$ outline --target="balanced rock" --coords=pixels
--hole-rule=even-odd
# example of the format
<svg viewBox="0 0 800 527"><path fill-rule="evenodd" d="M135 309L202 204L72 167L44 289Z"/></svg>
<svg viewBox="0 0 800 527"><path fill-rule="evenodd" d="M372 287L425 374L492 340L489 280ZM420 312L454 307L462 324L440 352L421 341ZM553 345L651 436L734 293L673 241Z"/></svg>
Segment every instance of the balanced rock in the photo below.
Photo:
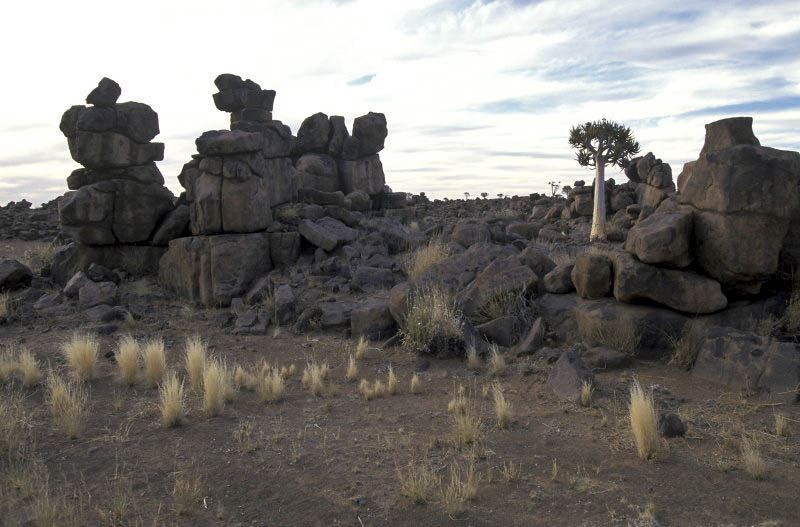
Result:
<svg viewBox="0 0 800 527"><path fill-rule="evenodd" d="M639 260L646 263L665 265L680 268L686 267L692 262L691 247L693 227L693 211L688 208L670 210L666 207L662 206L644 220L638 222L629 232L624 247L629 252L636 255Z"/></svg>
<svg viewBox="0 0 800 527"><path fill-rule="evenodd" d="M608 257L603 254L598 254L582 253L577 257L571 273L571 278L578 295L582 298L600 298L608 295L611 290L612 280L612 272L611 263Z"/></svg>
<svg viewBox="0 0 800 527"><path fill-rule="evenodd" d="M97 87L90 92L86 99L87 104L92 104L101 107L110 107L114 105L121 94L121 88L116 82L111 79L105 77L102 78Z"/></svg>
<svg viewBox="0 0 800 527"><path fill-rule="evenodd" d="M353 135L358 141L358 154L360 158L370 156L379 152L384 148L384 142L388 134L386 118L384 114L378 113L370 112L366 115L358 117L353 121Z"/></svg>

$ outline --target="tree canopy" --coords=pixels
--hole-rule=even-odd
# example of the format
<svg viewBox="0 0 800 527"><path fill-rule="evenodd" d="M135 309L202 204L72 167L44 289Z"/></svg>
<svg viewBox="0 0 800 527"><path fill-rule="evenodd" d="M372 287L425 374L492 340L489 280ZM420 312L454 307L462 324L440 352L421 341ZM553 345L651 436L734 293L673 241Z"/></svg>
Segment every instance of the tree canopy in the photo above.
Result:
<svg viewBox="0 0 800 527"><path fill-rule="evenodd" d="M605 119L598 121L588 122L571 128L569 138L570 145L578 149L576 159L581 166L595 167L598 160L602 160L603 165L617 165L624 168L631 156L639 152L639 143L634 139L631 129L625 126Z"/></svg>

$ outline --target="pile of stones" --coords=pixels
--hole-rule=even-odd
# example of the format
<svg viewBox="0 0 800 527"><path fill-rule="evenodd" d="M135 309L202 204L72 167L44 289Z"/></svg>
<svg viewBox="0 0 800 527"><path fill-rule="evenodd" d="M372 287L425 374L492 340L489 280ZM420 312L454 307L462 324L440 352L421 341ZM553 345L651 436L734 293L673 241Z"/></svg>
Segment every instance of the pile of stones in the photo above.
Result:
<svg viewBox="0 0 800 527"><path fill-rule="evenodd" d="M164 185L164 179L154 161L163 160L164 144L151 142L159 132L158 114L148 105L136 102L117 103L121 90L118 83L104 77L85 100L90 106L78 105L72 107L63 114L59 128L67 138L72 158L83 166L71 173L67 180L70 191L59 201L59 213L62 231L76 243L60 253L53 264L61 271L55 275L62 283L91 261L111 267L123 268L135 274L153 271L161 251L154 245L165 245L171 238L183 234L186 225L173 216L175 198Z"/></svg>
<svg viewBox="0 0 800 527"><path fill-rule="evenodd" d="M57 199L45 203L39 208L32 208L30 202L24 199L18 202L10 202L5 206L0 206L0 240L19 239L30 241L37 240L50 242L60 233Z"/></svg>

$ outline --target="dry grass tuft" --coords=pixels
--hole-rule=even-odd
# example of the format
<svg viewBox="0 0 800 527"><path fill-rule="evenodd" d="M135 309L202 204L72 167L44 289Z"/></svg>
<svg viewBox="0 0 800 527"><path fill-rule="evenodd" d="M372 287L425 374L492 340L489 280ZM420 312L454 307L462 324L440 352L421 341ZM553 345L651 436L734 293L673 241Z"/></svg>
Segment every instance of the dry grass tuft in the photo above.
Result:
<svg viewBox="0 0 800 527"><path fill-rule="evenodd" d="M745 438L742 442L741 448L742 462L746 471L753 479L760 480L765 479L767 472L767 466L765 461L758 450L756 445Z"/></svg>
<svg viewBox="0 0 800 527"><path fill-rule="evenodd" d="M179 426L182 422L185 415L185 407L184 386L183 381L179 382L176 374L173 371L165 380L162 384L159 390L160 408L163 424L168 427Z"/></svg>
<svg viewBox="0 0 800 527"><path fill-rule="evenodd" d="M788 333L795 334L800 330L800 281L796 276L793 286L792 293L780 321Z"/></svg>
<svg viewBox="0 0 800 527"><path fill-rule="evenodd" d="M199 336L192 336L186 338L185 351L185 358L186 368L192 389L197 393L202 389L203 385L204 372L206 367L207 346Z"/></svg>
<svg viewBox="0 0 800 527"><path fill-rule="evenodd" d="M320 365L313 361L309 363L308 362L303 373L302 382L304 387L310 390L313 395L318 397L322 397L325 391L324 380L327 379L330 370L327 364Z"/></svg>
<svg viewBox="0 0 800 527"><path fill-rule="evenodd" d="M163 381L166 370L166 361L164 341L160 338L155 338L147 341L142 347L141 351L144 367L144 377L148 387L155 388Z"/></svg>
<svg viewBox="0 0 800 527"><path fill-rule="evenodd" d="M466 469L461 469L458 465L454 463L451 468L450 475L450 483L445 487L441 487L441 500L445 510L449 517L454 519L460 516L466 508L467 502L473 499L477 491L480 475L475 472L474 463L470 463Z"/></svg>
<svg viewBox="0 0 800 527"><path fill-rule="evenodd" d="M592 403L594 388L593 384L591 380L585 380L581 386L580 394L580 398L579 398L581 406L586 407L591 407Z"/></svg>
<svg viewBox="0 0 800 527"><path fill-rule="evenodd" d="M646 393L636 379L630 388L630 396L629 417L634 439L638 454L641 459L649 459L655 452L658 446L657 421L652 393Z"/></svg>
<svg viewBox="0 0 800 527"><path fill-rule="evenodd" d="M374 382L372 389L372 392L375 398L381 398L385 396L387 392L387 388L381 381L376 379Z"/></svg>
<svg viewBox="0 0 800 527"><path fill-rule="evenodd" d="M463 412L465 409L467 404L465 387L462 385L456 390L454 392L452 399L448 403L448 412L455 414Z"/></svg>
<svg viewBox="0 0 800 527"><path fill-rule="evenodd" d="M28 388L38 384L42 376L39 364L30 350L23 347L19 354L17 361L17 368L21 377L23 387Z"/></svg>
<svg viewBox="0 0 800 527"><path fill-rule="evenodd" d="M433 490L436 486L440 485L440 480L428 463L424 462L419 465L410 462L404 471L397 468L397 476L400 486L400 490L401 494L411 499L414 504L421 504L429 500Z"/></svg>
<svg viewBox="0 0 800 527"><path fill-rule="evenodd" d="M501 355L497 346L493 344L491 348L491 353L489 361L489 367L491 375L497 377L501 377L505 375L507 371L507 366L504 358L502 354Z"/></svg>
<svg viewBox="0 0 800 527"><path fill-rule="evenodd" d="M521 464L516 464L516 465L512 462L503 462L503 479L507 484L512 482L518 479L521 473L522 468Z"/></svg>
<svg viewBox="0 0 800 527"><path fill-rule="evenodd" d="M784 415L775 413L774 418L775 422L774 423L775 435L781 437L787 436L788 432L787 421Z"/></svg>
<svg viewBox="0 0 800 527"><path fill-rule="evenodd" d="M502 429L508 429L512 423L513 413L511 405L505 397L499 384L500 383L494 383L492 389L495 411L497 422L497 426Z"/></svg>
<svg viewBox="0 0 800 527"><path fill-rule="evenodd" d="M5 317L9 315L13 311L13 307L11 298L9 292L0 293L0 317Z"/></svg>
<svg viewBox="0 0 800 527"><path fill-rule="evenodd" d="M185 471L177 472L174 475L174 484L172 493L173 501L173 509L176 514L182 515L189 511L193 506L198 504L203 496L205 484L201 474L193 469Z"/></svg>
<svg viewBox="0 0 800 527"><path fill-rule="evenodd" d="M482 420L476 408L471 404L466 404L461 411L455 411L453 414L453 439L456 445L473 445L477 443L481 437L482 431Z"/></svg>
<svg viewBox="0 0 800 527"><path fill-rule="evenodd" d="M235 388L241 391L254 391L257 387L259 383L259 378L239 365L237 365L234 370L233 379L233 384Z"/></svg>
<svg viewBox="0 0 800 527"><path fill-rule="evenodd" d="M682 331L679 337L675 339L670 338L673 348L673 353L670 359L670 364L675 364L683 369L688 370L692 368L696 360L702 345L696 335L687 324Z"/></svg>
<svg viewBox="0 0 800 527"><path fill-rule="evenodd" d="M62 346L62 351L71 371L75 378L81 381L88 381L94 376L95 372L99 349L99 342L95 336L76 332L69 341Z"/></svg>
<svg viewBox="0 0 800 527"><path fill-rule="evenodd" d="M479 370L481 366L481 361L478 355L477 351L475 347L471 345L468 349L466 355L467 364L467 368L471 370Z"/></svg>
<svg viewBox="0 0 800 527"><path fill-rule="evenodd" d="M390 364L388 371L387 390L388 395L395 395L397 391L397 379L394 370Z"/></svg>
<svg viewBox="0 0 800 527"><path fill-rule="evenodd" d="M25 459L29 449L31 448L33 427L30 416L26 411L22 394L7 393L0 400L0 461L4 458L11 464ZM4 510L0 505L0 511Z"/></svg>
<svg viewBox="0 0 800 527"><path fill-rule="evenodd" d="M368 343L365 337L361 336L358 341L356 348L356 352L355 357L358 360L365 360L368 348Z"/></svg>
<svg viewBox="0 0 800 527"><path fill-rule="evenodd" d="M345 377L347 382L352 382L357 378L358 372L358 368L354 356L351 354L349 357L348 366Z"/></svg>
<svg viewBox="0 0 800 527"><path fill-rule="evenodd" d="M582 335L584 342L589 345L606 347L633 355L638 351L641 341L641 335L637 330L633 321L629 319L618 321L614 325L602 324L595 327L590 331L588 335Z"/></svg>
<svg viewBox="0 0 800 527"><path fill-rule="evenodd" d="M5 348L0 354L0 383L4 384L7 383L12 382L18 367L17 361L11 348Z"/></svg>
<svg viewBox="0 0 800 527"><path fill-rule="evenodd" d="M434 264L442 261L450 256L450 252L447 246L440 237L433 237L426 244L419 247L412 253L406 257L402 264L403 269L410 280L414 280L420 277L425 269Z"/></svg>
<svg viewBox="0 0 800 527"><path fill-rule="evenodd" d="M223 363L216 359L207 360L203 372L202 379L204 390L204 397L203 404L205 412L210 416L215 416L219 414L224 407L228 381L227 368Z"/></svg>
<svg viewBox="0 0 800 527"><path fill-rule="evenodd" d="M285 386L284 379L277 370L273 370L268 374L263 376L257 387L259 398L262 402L279 402L283 397Z"/></svg>
<svg viewBox="0 0 800 527"><path fill-rule="evenodd" d="M463 337L460 316L454 307L452 299L444 292L434 288L424 291L418 291L415 296L411 299L405 326L401 333L403 345L407 350L417 353L432 353L450 349L454 343L461 341Z"/></svg>
<svg viewBox="0 0 800 527"><path fill-rule="evenodd" d="M118 341L115 356L118 367L120 380L128 386L135 384L139 367L140 345L131 335L125 335Z"/></svg>
<svg viewBox="0 0 800 527"><path fill-rule="evenodd" d="M78 438L83 428L88 397L87 393L80 385L66 381L56 373L51 371L47 380L47 395L51 416L56 427L60 430L70 439Z"/></svg>
<svg viewBox="0 0 800 527"><path fill-rule="evenodd" d="M416 372L412 376L409 389L411 394L416 394L420 393L421 389L420 383L420 379Z"/></svg>

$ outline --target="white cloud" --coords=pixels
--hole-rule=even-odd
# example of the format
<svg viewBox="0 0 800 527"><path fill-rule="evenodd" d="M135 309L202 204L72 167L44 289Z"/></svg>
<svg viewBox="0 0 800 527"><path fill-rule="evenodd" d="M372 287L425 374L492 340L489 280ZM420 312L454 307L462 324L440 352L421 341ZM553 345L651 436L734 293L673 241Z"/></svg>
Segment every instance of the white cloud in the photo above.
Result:
<svg viewBox="0 0 800 527"><path fill-rule="evenodd" d="M435 196L505 192L525 194L547 189L547 181L589 178L591 173L577 166L565 137L573 124L602 117L631 123L644 151L651 150L679 172L682 163L695 157L703 142L703 123L728 115L723 108L732 106L755 117L755 129L764 144L800 150L796 131L800 116L800 62L796 43L800 38L800 6L795 2L746 3L648 2L533 2L446 0L436 2L356 0L343 2L274 0L221 2L143 1L121 7L98 0L48 4L44 17L41 4L17 2L5 8L4 18L11 21L0 35L0 46L7 50L3 66L15 76L0 83L0 202L26 197L38 203L66 190L66 177L76 166L57 127L62 111L82 100L102 76L112 77L122 85L123 99L146 102L158 112L167 159L159 165L171 189L178 194L177 173L194 151L193 139L205 130L227 127L227 115L213 108L214 77L223 71L244 75L277 92L274 115L296 129L303 118L318 111L354 118L371 110L386 113L390 131L382 157L390 187ZM719 114L701 110L722 107Z"/></svg>

